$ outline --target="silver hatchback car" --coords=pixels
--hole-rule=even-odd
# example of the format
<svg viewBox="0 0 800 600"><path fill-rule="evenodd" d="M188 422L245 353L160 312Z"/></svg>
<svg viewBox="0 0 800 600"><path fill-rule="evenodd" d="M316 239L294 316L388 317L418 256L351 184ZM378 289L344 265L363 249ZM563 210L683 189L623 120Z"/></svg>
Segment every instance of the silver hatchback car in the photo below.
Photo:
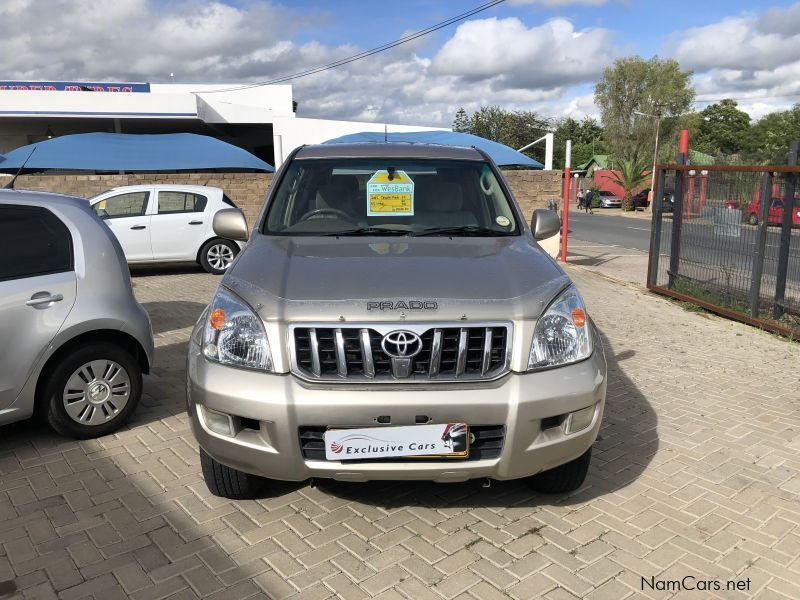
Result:
<svg viewBox="0 0 800 600"><path fill-rule="evenodd" d="M0 425L22 420L38 412L60 434L82 439L104 436L123 426L137 406L142 390L142 373L148 373L153 358L153 340L149 316L133 296L129 271L118 241L83 199L44 193L0 190L0 387Z"/></svg>

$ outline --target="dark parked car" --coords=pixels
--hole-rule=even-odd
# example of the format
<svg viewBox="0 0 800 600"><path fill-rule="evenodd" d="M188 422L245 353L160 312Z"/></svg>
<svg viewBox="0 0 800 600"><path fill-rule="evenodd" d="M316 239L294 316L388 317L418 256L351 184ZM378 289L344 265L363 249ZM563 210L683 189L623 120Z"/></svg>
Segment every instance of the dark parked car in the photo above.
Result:
<svg viewBox="0 0 800 600"><path fill-rule="evenodd" d="M649 206L649 196L651 189L649 188L644 188L632 197L635 210L639 208L645 209Z"/></svg>

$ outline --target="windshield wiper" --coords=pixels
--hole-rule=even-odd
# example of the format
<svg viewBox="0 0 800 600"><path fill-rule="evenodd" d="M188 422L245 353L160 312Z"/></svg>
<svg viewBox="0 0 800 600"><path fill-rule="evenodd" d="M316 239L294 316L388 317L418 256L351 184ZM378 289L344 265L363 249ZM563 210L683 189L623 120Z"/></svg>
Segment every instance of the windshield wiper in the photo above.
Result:
<svg viewBox="0 0 800 600"><path fill-rule="evenodd" d="M348 236L371 235L409 235L411 232L407 230L376 227L365 227L354 229L335 232L327 232L320 235L326 236Z"/></svg>
<svg viewBox="0 0 800 600"><path fill-rule="evenodd" d="M466 236L506 236L511 235L511 232L498 231L492 229L479 227L472 225L466 226L458 226L435 228L429 228L412 234L416 237L421 236L444 235L451 235L456 234Z"/></svg>

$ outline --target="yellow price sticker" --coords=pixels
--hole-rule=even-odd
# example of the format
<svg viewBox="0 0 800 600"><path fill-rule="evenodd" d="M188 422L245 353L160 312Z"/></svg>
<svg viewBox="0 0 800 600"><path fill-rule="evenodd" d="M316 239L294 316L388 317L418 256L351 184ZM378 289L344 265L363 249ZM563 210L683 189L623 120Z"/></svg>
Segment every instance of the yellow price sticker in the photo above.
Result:
<svg viewBox="0 0 800 600"><path fill-rule="evenodd" d="M408 213L411 209L412 198L411 194L378 194L370 195L370 212L393 213Z"/></svg>
<svg viewBox="0 0 800 600"><path fill-rule="evenodd" d="M373 174L367 184L367 192L368 216L412 216L414 212L414 182L404 171L394 171L390 177L387 170L380 170Z"/></svg>

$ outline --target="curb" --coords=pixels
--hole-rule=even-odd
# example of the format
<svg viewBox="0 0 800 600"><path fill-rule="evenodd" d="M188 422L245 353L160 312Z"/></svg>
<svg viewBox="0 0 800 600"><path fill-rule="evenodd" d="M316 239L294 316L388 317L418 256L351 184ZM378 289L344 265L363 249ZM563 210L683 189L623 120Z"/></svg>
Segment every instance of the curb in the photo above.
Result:
<svg viewBox="0 0 800 600"><path fill-rule="evenodd" d="M569 262L565 263L558 262L561 267L568 266L572 268L580 270L584 272L592 274L614 283L659 297L663 297L650 291L644 285L617 278L581 265L574 264Z"/></svg>

